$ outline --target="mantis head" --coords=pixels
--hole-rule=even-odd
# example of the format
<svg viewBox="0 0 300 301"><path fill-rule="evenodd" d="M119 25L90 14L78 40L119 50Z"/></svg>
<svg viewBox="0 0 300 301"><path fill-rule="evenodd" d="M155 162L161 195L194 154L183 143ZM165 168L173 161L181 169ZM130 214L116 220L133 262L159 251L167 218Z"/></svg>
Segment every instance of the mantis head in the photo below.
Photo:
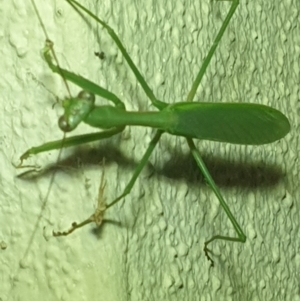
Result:
<svg viewBox="0 0 300 301"><path fill-rule="evenodd" d="M63 101L64 114L59 118L58 124L60 128L63 132L69 132L75 129L81 121L83 121L88 114L94 109L95 99L95 95L87 91L82 90L76 98L68 98Z"/></svg>

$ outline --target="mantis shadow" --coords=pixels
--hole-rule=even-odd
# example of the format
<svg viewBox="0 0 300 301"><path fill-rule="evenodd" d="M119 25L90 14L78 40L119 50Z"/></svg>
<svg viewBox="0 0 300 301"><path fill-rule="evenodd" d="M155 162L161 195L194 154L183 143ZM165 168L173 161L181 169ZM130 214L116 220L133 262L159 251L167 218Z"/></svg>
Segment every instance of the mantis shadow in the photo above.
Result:
<svg viewBox="0 0 300 301"><path fill-rule="evenodd" d="M202 157L212 177L218 186L223 187L232 187L251 188L251 189L275 186L285 175L278 166L273 164L267 164L261 160L257 162L243 162L236 160L231 160L219 156L208 154L203 151ZM129 174L132 173L137 163L132 159L121 153L116 146L109 142L94 148L78 147L67 157L54 164L47 166L41 170L29 170L17 176L28 181L41 177L48 176L53 172L66 172L70 173L77 172L81 168L97 168L104 158L106 167L113 162L118 164L123 169L127 169ZM174 150L169 160L160 168L156 167L149 162L147 166L149 176L157 175L169 178L175 180L185 180L188 184L195 185L206 185L204 178L194 160L191 154L185 155Z"/></svg>
<svg viewBox="0 0 300 301"><path fill-rule="evenodd" d="M218 186L223 187L234 187L249 188L253 189L258 188L269 187L276 186L284 176L284 174L278 166L274 164L268 164L260 160L256 162L243 162L238 160L232 160L222 157L209 154L202 152L201 156L207 167L212 177ZM205 184L206 182L194 159L191 154L185 155L174 153L172 158L164 165L160 172L162 175L172 179L186 179L188 183L196 185Z"/></svg>

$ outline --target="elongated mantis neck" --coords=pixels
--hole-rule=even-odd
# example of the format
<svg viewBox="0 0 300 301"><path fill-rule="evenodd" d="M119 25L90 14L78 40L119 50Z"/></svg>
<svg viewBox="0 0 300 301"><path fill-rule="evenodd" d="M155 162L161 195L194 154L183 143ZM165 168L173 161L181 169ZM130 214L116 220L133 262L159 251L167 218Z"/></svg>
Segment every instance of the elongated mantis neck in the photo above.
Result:
<svg viewBox="0 0 300 301"><path fill-rule="evenodd" d="M167 111L149 112L137 112L125 111L119 108L111 106L100 106L94 108L90 113L83 121L91 126L106 129L116 127L120 127L128 125L143 126L151 127L164 130L168 128L175 122L174 117L171 113Z"/></svg>

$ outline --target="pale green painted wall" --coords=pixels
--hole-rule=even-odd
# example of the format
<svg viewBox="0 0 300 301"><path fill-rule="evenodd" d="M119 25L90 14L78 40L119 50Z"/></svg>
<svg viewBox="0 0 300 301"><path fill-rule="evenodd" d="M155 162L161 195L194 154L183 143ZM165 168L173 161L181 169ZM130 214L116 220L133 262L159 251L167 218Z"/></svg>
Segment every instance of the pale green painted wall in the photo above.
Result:
<svg viewBox="0 0 300 301"><path fill-rule="evenodd" d="M267 104L278 108L290 118L292 132L283 141L264 147L242 147L201 141L199 146L231 208L249 238L245 244L217 242L213 244L215 267L210 268L202 250L204 241L214 234L232 233L231 227L211 191L197 180L194 168L186 156L188 150L183 139L165 136L151 160L156 172L144 171L127 200L109 211L107 217L122 224L105 224L98 237L92 234L93 226L88 226L66 238L51 238L52 230L64 230L74 221L80 221L91 214L95 205L101 170L97 164L103 152L107 158L105 176L107 181L106 196L109 201L121 191L153 135L152 129L127 128L122 135L102 144L101 151L91 159L86 158L91 148L82 148L80 157L67 150L64 155L73 159L65 162L69 167L58 170L45 208L41 213L42 201L47 192L52 173L48 172L30 181L24 181L15 177L22 171L16 171L11 164L29 147L62 137L56 123L59 105L52 109L55 99L51 93L62 97L66 95L66 89L58 76L53 76L39 55L45 38L29 1L3 1L0 13L1 60L0 93L1 116L0 241L6 242L7 250L0 250L1 300L207 300L299 300L300 241L299 236L299 134L300 97L299 93L300 71L300 4L299 0L267 1L242 1L207 72L197 95L197 100L212 101L243 101ZM165 1L103 0L82 2L104 19L116 30L135 62L158 97L168 102L183 100L202 61L229 7L229 2L195 1ZM91 79L110 89L125 101L128 109L145 110L151 106L115 46L104 31L99 30L99 38L64 1L48 1L38 7L62 65ZM56 161L57 153L53 152L35 157L25 163L45 166ZM93 54L99 48L105 52L106 59L100 62ZM79 161L84 167L75 170Z"/></svg>

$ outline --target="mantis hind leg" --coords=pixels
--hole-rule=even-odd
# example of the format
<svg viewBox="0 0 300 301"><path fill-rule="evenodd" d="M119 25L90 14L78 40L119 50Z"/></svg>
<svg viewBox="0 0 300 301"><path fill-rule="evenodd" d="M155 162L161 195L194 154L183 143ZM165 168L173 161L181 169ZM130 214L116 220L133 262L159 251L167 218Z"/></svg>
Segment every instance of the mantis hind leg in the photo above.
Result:
<svg viewBox="0 0 300 301"><path fill-rule="evenodd" d="M217 197L221 205L232 224L237 234L237 237L232 237L219 235L215 235L204 243L204 251L206 256L211 263L211 266L214 266L214 262L208 254L210 251L207 246L215 240L221 240L246 243L246 236L235 218L230 210L221 193L215 182L211 176L201 157L192 140L193 139L187 139L190 148L193 156L204 177L211 188Z"/></svg>
<svg viewBox="0 0 300 301"><path fill-rule="evenodd" d="M210 250L208 249L208 245L212 242L216 240L222 240L229 241L240 242L244 243L246 240L246 236L235 218L231 212L222 195L219 189L210 174L204 162L203 161L199 152L196 148L194 143L192 139L186 138L187 142L194 158L203 175L207 182L214 192L218 199L221 205L232 224L237 234L237 237L232 237L220 235L216 235L211 238L204 243L204 251L207 258L211 263L211 266L214 266L214 262L209 255ZM232 2L231 6L224 21L199 71L193 83L190 91L188 94L186 101L193 101L197 90L208 66L215 52L236 9L239 4L239 0L215 0L218 1L228 1Z"/></svg>

